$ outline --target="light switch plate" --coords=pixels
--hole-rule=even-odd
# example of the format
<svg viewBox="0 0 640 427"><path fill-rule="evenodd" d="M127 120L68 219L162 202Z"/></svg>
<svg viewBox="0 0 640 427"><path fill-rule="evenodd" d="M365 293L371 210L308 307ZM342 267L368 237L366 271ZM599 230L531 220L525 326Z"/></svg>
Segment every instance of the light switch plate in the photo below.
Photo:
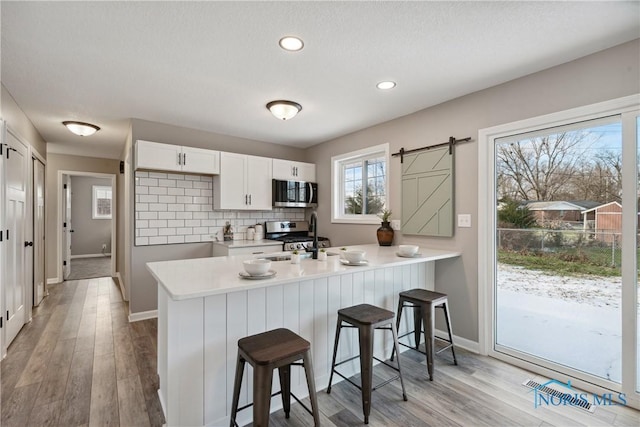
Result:
<svg viewBox="0 0 640 427"><path fill-rule="evenodd" d="M397 230L401 230L401 224L400 220L391 220L391 225L392 229Z"/></svg>
<svg viewBox="0 0 640 427"><path fill-rule="evenodd" d="M459 213L457 222L459 228L470 228L471 226L471 214L460 214Z"/></svg>

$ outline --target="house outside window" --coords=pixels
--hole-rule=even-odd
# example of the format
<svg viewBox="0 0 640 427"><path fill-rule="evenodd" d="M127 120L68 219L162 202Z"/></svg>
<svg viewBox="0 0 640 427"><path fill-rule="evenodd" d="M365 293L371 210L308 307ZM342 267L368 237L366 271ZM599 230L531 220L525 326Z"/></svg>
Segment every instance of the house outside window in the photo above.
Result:
<svg viewBox="0 0 640 427"><path fill-rule="evenodd" d="M332 223L350 223L377 224L381 221L378 216L388 205L388 182L389 144L383 144L332 157Z"/></svg>
<svg viewBox="0 0 640 427"><path fill-rule="evenodd" d="M92 219L112 219L112 188L108 186L93 186L92 207Z"/></svg>

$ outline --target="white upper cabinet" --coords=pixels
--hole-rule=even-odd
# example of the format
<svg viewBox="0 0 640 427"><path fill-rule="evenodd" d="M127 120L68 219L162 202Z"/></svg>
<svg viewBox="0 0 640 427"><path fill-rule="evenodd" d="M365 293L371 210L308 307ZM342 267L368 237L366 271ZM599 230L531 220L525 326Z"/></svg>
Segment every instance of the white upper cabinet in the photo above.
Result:
<svg viewBox="0 0 640 427"><path fill-rule="evenodd" d="M220 157L220 175L214 178L214 209L249 210L272 210L272 204L272 159L235 153L221 152Z"/></svg>
<svg viewBox="0 0 640 427"><path fill-rule="evenodd" d="M316 165L314 164L278 159L273 159L273 179L284 180L289 180L311 182L316 182Z"/></svg>
<svg viewBox="0 0 640 427"><path fill-rule="evenodd" d="M145 141L139 139L136 143L135 158L135 169L141 169L184 172L187 173L210 174L211 175L220 173L220 153L219 151Z"/></svg>

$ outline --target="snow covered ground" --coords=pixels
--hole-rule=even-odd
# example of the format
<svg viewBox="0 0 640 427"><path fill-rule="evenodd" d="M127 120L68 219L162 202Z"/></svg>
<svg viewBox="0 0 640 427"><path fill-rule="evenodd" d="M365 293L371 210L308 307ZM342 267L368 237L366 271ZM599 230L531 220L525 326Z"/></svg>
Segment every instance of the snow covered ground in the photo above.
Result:
<svg viewBox="0 0 640 427"><path fill-rule="evenodd" d="M544 272L499 263L497 273L498 288L497 293L497 343L509 347L617 382L621 382L621 313L620 309L621 295L621 277L565 277L549 275Z"/></svg>

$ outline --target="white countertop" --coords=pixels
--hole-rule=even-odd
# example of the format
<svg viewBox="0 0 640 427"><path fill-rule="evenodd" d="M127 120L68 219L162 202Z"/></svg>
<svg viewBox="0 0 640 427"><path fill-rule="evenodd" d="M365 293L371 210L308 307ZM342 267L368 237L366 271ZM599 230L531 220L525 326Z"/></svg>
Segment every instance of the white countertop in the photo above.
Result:
<svg viewBox="0 0 640 427"><path fill-rule="evenodd" d="M254 247L276 245L282 245L281 241L265 239L259 240L242 240L220 241L213 241L214 244L224 246L230 248L235 248Z"/></svg>
<svg viewBox="0 0 640 427"><path fill-rule="evenodd" d="M239 277L239 272L244 272L243 261L252 258L260 258L260 255L248 255L204 258L146 263L147 268L158 282L174 300L182 300L269 286L349 273L353 273L355 269L359 271L417 263L457 257L461 255L461 252L420 247L419 256L411 258L404 258L396 256L397 246L383 247L376 244L350 246L346 248L366 251L367 264L360 266L349 266L341 264L338 256L328 256L326 262L310 259L302 259L300 264L293 264L289 261L272 262L271 269L277 272L273 278L261 280L249 280ZM339 253L341 248L328 248L327 252Z"/></svg>

